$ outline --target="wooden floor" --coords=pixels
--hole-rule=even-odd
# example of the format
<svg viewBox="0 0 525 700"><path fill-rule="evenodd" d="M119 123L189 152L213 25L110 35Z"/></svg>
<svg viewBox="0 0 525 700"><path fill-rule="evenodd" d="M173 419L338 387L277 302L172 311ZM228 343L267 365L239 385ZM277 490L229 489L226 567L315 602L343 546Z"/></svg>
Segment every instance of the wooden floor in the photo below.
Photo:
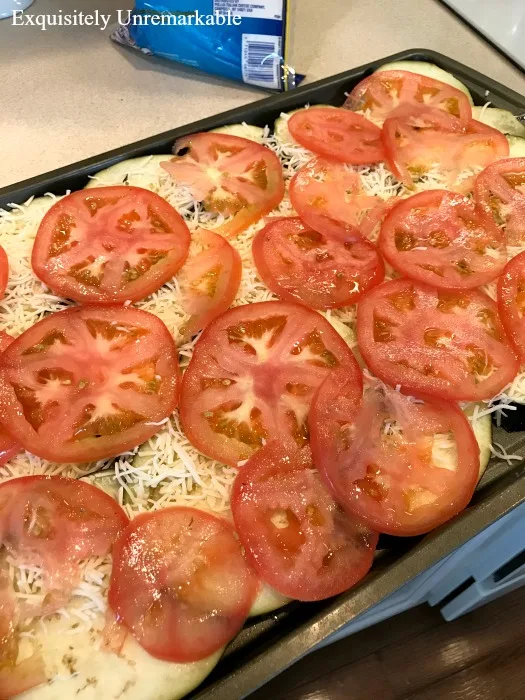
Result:
<svg viewBox="0 0 525 700"><path fill-rule="evenodd" d="M525 700L525 589L520 589L452 623L445 623L437 610L422 606L344 640L307 657L252 695L251 700Z"/></svg>

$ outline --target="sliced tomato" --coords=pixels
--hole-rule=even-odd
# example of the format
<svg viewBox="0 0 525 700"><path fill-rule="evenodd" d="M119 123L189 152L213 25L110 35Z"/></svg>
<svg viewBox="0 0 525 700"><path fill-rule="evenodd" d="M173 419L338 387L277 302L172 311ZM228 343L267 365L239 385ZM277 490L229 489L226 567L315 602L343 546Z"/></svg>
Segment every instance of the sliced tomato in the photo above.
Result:
<svg viewBox="0 0 525 700"><path fill-rule="evenodd" d="M197 254L190 257L178 275L177 280L182 293L184 309L191 317L185 325L183 336L189 339L205 327L215 318L229 308L234 300L240 285L242 274L242 262L239 254L222 235L203 229L198 229L192 233L192 238L201 249Z"/></svg>
<svg viewBox="0 0 525 700"><path fill-rule="evenodd" d="M18 625L20 618L17 607L17 602L8 571L8 566L4 557L0 567L0 698L7 700L47 681L42 656L37 650L29 657L18 663L19 647Z"/></svg>
<svg viewBox="0 0 525 700"><path fill-rule="evenodd" d="M525 365L525 252L522 252L509 261L498 281L498 304L503 325L518 351L521 363Z"/></svg>
<svg viewBox="0 0 525 700"><path fill-rule="evenodd" d="M295 140L301 145L314 153L326 158L356 165L376 163L384 159L384 149L381 140L381 129L361 115L335 108L314 107L296 112L288 121L288 129Z"/></svg>
<svg viewBox="0 0 525 700"><path fill-rule="evenodd" d="M379 248L392 267L403 275L441 289L471 289L490 282L498 276L506 263L505 237L490 217L479 210L472 201L461 195L442 190L432 190L420 193L401 201L390 211L382 225L379 240Z"/></svg>
<svg viewBox="0 0 525 700"><path fill-rule="evenodd" d="M194 199L202 202L205 210L231 218L214 230L226 236L235 236L275 208L281 201L284 195L284 183L280 159L267 148L250 140L231 135L208 132L184 137L176 142L173 149L176 158L161 164L177 184L188 186Z"/></svg>
<svg viewBox="0 0 525 700"><path fill-rule="evenodd" d="M257 453L239 472L232 490L232 511L237 531L248 560L261 579L284 595L303 601L321 600L338 594L350 588L363 578L371 567L378 536L359 521L347 515L335 501L321 481L314 467L309 445L299 449L294 445L273 441Z"/></svg>
<svg viewBox="0 0 525 700"><path fill-rule="evenodd" d="M279 438L293 438L299 446L308 441L306 419L313 394L328 372L341 364L357 362L347 344L321 315L300 305L286 302L264 302L249 304L231 309L210 324L196 343L192 359L183 379L180 410L184 430L188 438L196 448L213 459L234 466L251 456L267 441Z"/></svg>
<svg viewBox="0 0 525 700"><path fill-rule="evenodd" d="M42 684L46 683L48 679L45 670L44 661L40 652L35 652L30 657L26 658L17 664L3 659L0 662L0 697L8 700ZM14 650L18 655L18 644Z"/></svg>
<svg viewBox="0 0 525 700"><path fill-rule="evenodd" d="M345 102L344 107L351 110L364 112L372 119L381 121L392 115L400 106L405 108L413 106L418 107L422 106L435 108L457 118L466 124L472 117L472 110L467 96L459 90L445 83L422 75L400 70L376 72L358 83Z"/></svg>
<svg viewBox="0 0 525 700"><path fill-rule="evenodd" d="M352 230L336 221L321 217L321 225L317 225L315 230L304 224L300 218L277 218L269 220L265 228L258 232L253 241L253 258L259 274L268 288L284 300L302 303L311 308L321 309L336 308L352 304L368 289L381 282L384 277L384 266L374 245L363 239L357 230Z"/></svg>
<svg viewBox="0 0 525 700"><path fill-rule="evenodd" d="M523 245L525 241L525 158L510 158L497 161L489 166L476 178L474 193L477 204L488 214L493 217L495 221L505 232L508 245Z"/></svg>
<svg viewBox="0 0 525 700"><path fill-rule="evenodd" d="M172 337L162 321L152 314L129 307L73 307L61 312L50 314L19 336L3 353L0 364L0 419L10 434L28 451L45 459L58 462L85 462L112 457L141 443L157 432L159 422L171 414L177 403L179 379L176 348Z"/></svg>
<svg viewBox="0 0 525 700"><path fill-rule="evenodd" d="M9 275L9 267L7 255L4 249L0 245L0 298L3 297L7 286Z"/></svg>
<svg viewBox="0 0 525 700"><path fill-rule="evenodd" d="M83 303L110 304L140 300L155 291L175 275L186 259L190 242L189 230L180 215L159 195L144 189L128 186L114 186L74 192L58 201L43 218L37 233L32 254L32 264L35 274L57 294Z"/></svg>
<svg viewBox="0 0 525 700"><path fill-rule="evenodd" d="M103 556L110 552L115 540L128 524L127 516L114 499L98 488L82 481L55 476L30 476L10 480L0 484L0 539L13 559L25 565L43 567L46 591L51 595L65 591L69 593L78 577L78 561L91 556Z"/></svg>
<svg viewBox="0 0 525 700"><path fill-rule="evenodd" d="M9 434L2 424L0 424L0 467L7 463L8 461L22 450L22 446ZM13 342L14 338L4 331L0 331L0 354Z"/></svg>
<svg viewBox="0 0 525 700"><path fill-rule="evenodd" d="M244 623L257 593L259 583L245 561L232 527L227 521L193 508L174 507L137 516L118 539L113 552L113 566L109 594L109 603L119 619L130 631L144 649L154 657L173 662L197 661L214 653L234 637Z"/></svg>
<svg viewBox="0 0 525 700"><path fill-rule="evenodd" d="M386 205L381 198L364 194L358 173L345 164L321 158L315 158L297 172L290 183L289 194L294 209L305 223L311 226L315 225L312 221L312 216L325 215L359 229L364 237L370 235L381 215Z"/></svg>
<svg viewBox="0 0 525 700"><path fill-rule="evenodd" d="M465 126L459 119L434 109L421 108L417 111L413 107L407 114L402 111L398 116L388 117L383 127L383 140L385 147L387 162L394 173L408 188L414 185L414 178L420 178L434 171L445 177L448 188L459 192L466 193L471 191L477 174L495 160L507 156L509 152L509 147L506 137L500 132L473 120Z"/></svg>
<svg viewBox="0 0 525 700"><path fill-rule="evenodd" d="M437 290L408 279L398 279L383 284L367 293L358 305L357 330L359 349L365 361L374 374L392 386L400 386L405 393L420 392L451 400L477 401L494 397L513 379L518 370L517 358L506 336L494 301L478 290L458 291Z"/></svg>
<svg viewBox="0 0 525 700"><path fill-rule="evenodd" d="M363 399L353 373L343 368L328 376L319 389L313 401L309 419L312 449L316 465L333 491L336 498L347 510L376 531L399 536L413 536L425 533L447 521L467 506L477 484L479 469L479 449L468 420L456 405L439 399L426 398L417 402L374 379L366 381Z"/></svg>
<svg viewBox="0 0 525 700"><path fill-rule="evenodd" d="M109 553L116 538L129 522L125 513L112 498L99 489L84 482L60 477L30 476L10 480L0 484L0 541L12 559L25 565L43 568L44 584L41 609L25 606L27 616L51 613L66 604L78 579L78 561L91 556L103 556ZM24 618L24 604L14 598L8 578L0 574L0 697L9 698L48 681L41 653L37 651L17 664L19 652L18 621Z"/></svg>
<svg viewBox="0 0 525 700"><path fill-rule="evenodd" d="M11 335L4 331L0 331L0 354L3 353L6 348L12 343L14 339Z"/></svg>

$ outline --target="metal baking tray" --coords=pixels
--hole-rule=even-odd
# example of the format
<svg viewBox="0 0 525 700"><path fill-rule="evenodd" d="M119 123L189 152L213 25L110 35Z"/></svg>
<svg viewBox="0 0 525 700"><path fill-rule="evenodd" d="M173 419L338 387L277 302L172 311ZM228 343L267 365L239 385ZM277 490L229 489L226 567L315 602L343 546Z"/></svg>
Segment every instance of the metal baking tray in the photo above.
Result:
<svg viewBox="0 0 525 700"><path fill-rule="evenodd" d="M188 696L193 700L240 700L289 666L347 623L372 607L449 554L525 500L525 463L511 466L493 458L468 508L454 520L423 538L382 538L384 548L379 551L371 572L353 589L331 600L311 604L293 603L275 613L249 622L229 647L215 670L201 686ZM90 175L125 159L142 155L167 153L176 139L184 135L243 121L260 126L271 125L281 112L301 107L307 103L342 105L347 91L382 64L397 60L422 60L431 62L450 72L468 86L476 104L492 103L518 114L525 112L525 97L472 69L436 52L413 48L281 95L274 96L158 135L25 181L0 189L0 207L4 208L13 202L21 203L30 197L52 192L58 195L83 187ZM525 432L509 433L494 427L494 440L500 443L512 454L525 454Z"/></svg>

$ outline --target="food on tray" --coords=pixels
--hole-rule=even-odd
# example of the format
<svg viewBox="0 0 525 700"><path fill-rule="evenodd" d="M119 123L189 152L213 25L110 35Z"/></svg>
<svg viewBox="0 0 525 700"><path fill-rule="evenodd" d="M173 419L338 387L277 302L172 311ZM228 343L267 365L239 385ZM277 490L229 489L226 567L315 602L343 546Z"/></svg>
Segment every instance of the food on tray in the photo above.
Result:
<svg viewBox="0 0 525 700"><path fill-rule="evenodd" d="M388 117L396 116L397 112L407 106L423 106L435 109L456 118L465 125L472 119L472 112L470 103L466 95L458 89L436 79L403 70L381 70L362 80L351 92L344 106L348 110L363 112L372 120L384 120Z"/></svg>
<svg viewBox="0 0 525 700"><path fill-rule="evenodd" d="M485 105L483 106L472 106L472 114L473 118L496 129L509 136L525 138L525 125L521 122L510 112L506 110Z"/></svg>
<svg viewBox="0 0 525 700"><path fill-rule="evenodd" d="M479 210L469 198L443 190L432 190L411 196L399 202L390 210L381 227L378 245L383 256L398 273L440 289L470 289L482 286L497 278L505 266L507 255L505 234L494 224L493 217Z"/></svg>
<svg viewBox="0 0 525 700"><path fill-rule="evenodd" d="M476 440L467 419L457 406L435 397L415 400L371 377L365 379L364 393L360 374L346 367L329 375L320 387L313 401L309 419L315 463L346 509L374 530L395 535L411 536L425 533L453 517L469 503L478 480L479 458Z"/></svg>
<svg viewBox="0 0 525 700"><path fill-rule="evenodd" d="M46 316L11 343L2 355L0 367L0 420L9 433L28 451L45 459L61 463L90 461L114 457L136 446L156 433L160 421L166 420L177 406L179 390L179 373L176 346L165 325L153 314L130 307L109 307L77 306Z"/></svg>
<svg viewBox="0 0 525 700"><path fill-rule="evenodd" d="M516 376L520 364L500 322L496 302L480 290L454 291L438 289L404 278L390 281L372 289L359 303L357 313L357 334L360 352L367 365L373 373L391 386L400 386L406 391L429 394L455 401L477 401L495 396Z"/></svg>
<svg viewBox="0 0 525 700"><path fill-rule="evenodd" d="M240 306L226 312L207 327L195 345L191 361L184 374L180 411L183 429L192 444L207 456L233 467L250 457L268 441L289 439L300 446L308 442L307 414L314 391L333 368L355 361L349 346L321 315L299 304L279 300Z"/></svg>
<svg viewBox="0 0 525 700"><path fill-rule="evenodd" d="M348 168L347 164L320 158L314 158L301 168L292 179L289 186L289 195L292 206L305 223L315 228L321 214L333 218L358 229L365 238L370 237L389 207L389 203L384 201L379 195L371 195L366 192L366 188L356 170ZM392 197L391 204L396 201Z"/></svg>
<svg viewBox="0 0 525 700"><path fill-rule="evenodd" d="M524 158L507 158L525 144L518 122L502 109L472 107L468 88L433 65L395 63L361 81L342 106L307 106L279 116L273 129L238 123L178 140L173 154L135 157L97 172L83 190L60 197L49 194L0 213L0 285L6 284L1 306L0 375L0 697L39 700L85 699L176 700L202 682L248 617L268 613L293 600L318 600L343 592L359 581L372 565L379 532L405 536L425 533L456 515L467 505L492 453L510 462L515 458L492 441L491 416L504 417L525 401L523 298L525 281Z"/></svg>
<svg viewBox="0 0 525 700"><path fill-rule="evenodd" d="M384 160L384 148L381 139L381 130L374 124L361 115L354 112L329 108L313 107L306 110L299 111L292 115L287 124L290 133L296 142L315 153L324 157L350 164L356 165L373 163Z"/></svg>
<svg viewBox="0 0 525 700"><path fill-rule="evenodd" d="M476 175L495 160L509 155L509 145L505 136L491 127L472 120L465 125L460 119L436 109L430 109L426 107L408 107L405 112L403 107L399 107L393 114L387 118L383 126L383 137L387 162L395 175L408 187L413 187L415 180L431 170L438 163L440 172L444 174L447 188L464 193L470 192Z"/></svg>
<svg viewBox="0 0 525 700"><path fill-rule="evenodd" d="M320 600L347 590L364 576L370 568L377 543L377 533L346 513L324 486L313 464L311 451L308 445L302 447L277 440L263 447L240 471L234 483L232 493L232 510L235 525L247 559L258 574L282 593L299 600Z"/></svg>
<svg viewBox="0 0 525 700"><path fill-rule="evenodd" d="M525 244L525 158L498 160L477 177L474 193L476 204L490 216L494 217L495 222L504 230L508 245L517 246Z"/></svg>
<svg viewBox="0 0 525 700"><path fill-rule="evenodd" d="M183 183L188 187L193 199L201 202L204 210L219 216L232 218L217 227L217 232L230 236L238 234L274 209L282 200L284 193L284 184L281 165L278 158L269 149L250 140L235 136L210 132L184 137L176 142L174 148L175 158L161 165L176 183Z"/></svg>
<svg viewBox="0 0 525 700"><path fill-rule="evenodd" d="M269 289L284 300L301 302L312 309L328 309L351 305L361 297L368 289L382 281L384 277L384 266L375 246L368 241L363 240L359 232L339 222L320 215L318 219L317 230L307 225L298 217L276 218L259 231L253 240L253 259L259 275Z"/></svg>
<svg viewBox="0 0 525 700"><path fill-rule="evenodd" d="M49 210L39 227L33 247L32 264L35 274L56 293L79 302L98 304L109 304L140 300L154 292L171 279L183 264L188 254L191 233L182 218L162 197L141 188L121 186L84 190L70 194L59 201Z"/></svg>
<svg viewBox="0 0 525 700"><path fill-rule="evenodd" d="M393 71L402 71L409 72L447 84L465 93L469 102L473 107L473 100L469 90L463 83L450 73L431 63L423 61L409 61L401 61L384 64L377 69L376 72Z"/></svg>
<svg viewBox="0 0 525 700"><path fill-rule="evenodd" d="M522 252L511 260L507 265L500 276L498 284L498 298L500 315L505 328L516 348L521 362L525 362L525 321L524 317L525 307L525 252Z"/></svg>

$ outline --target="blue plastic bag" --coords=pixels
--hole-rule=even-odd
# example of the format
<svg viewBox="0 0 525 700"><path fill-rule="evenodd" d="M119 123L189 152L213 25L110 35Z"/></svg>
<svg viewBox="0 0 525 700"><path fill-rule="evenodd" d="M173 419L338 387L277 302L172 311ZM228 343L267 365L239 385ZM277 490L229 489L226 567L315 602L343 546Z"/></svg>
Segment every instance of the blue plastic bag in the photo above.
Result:
<svg viewBox="0 0 525 700"><path fill-rule="evenodd" d="M119 43L199 69L205 72L263 88L280 91L294 88L303 76L298 76L286 63L287 39L287 28L289 24L289 0L150 0L137 0L135 8L124 17L125 22L113 33L112 38Z"/></svg>

